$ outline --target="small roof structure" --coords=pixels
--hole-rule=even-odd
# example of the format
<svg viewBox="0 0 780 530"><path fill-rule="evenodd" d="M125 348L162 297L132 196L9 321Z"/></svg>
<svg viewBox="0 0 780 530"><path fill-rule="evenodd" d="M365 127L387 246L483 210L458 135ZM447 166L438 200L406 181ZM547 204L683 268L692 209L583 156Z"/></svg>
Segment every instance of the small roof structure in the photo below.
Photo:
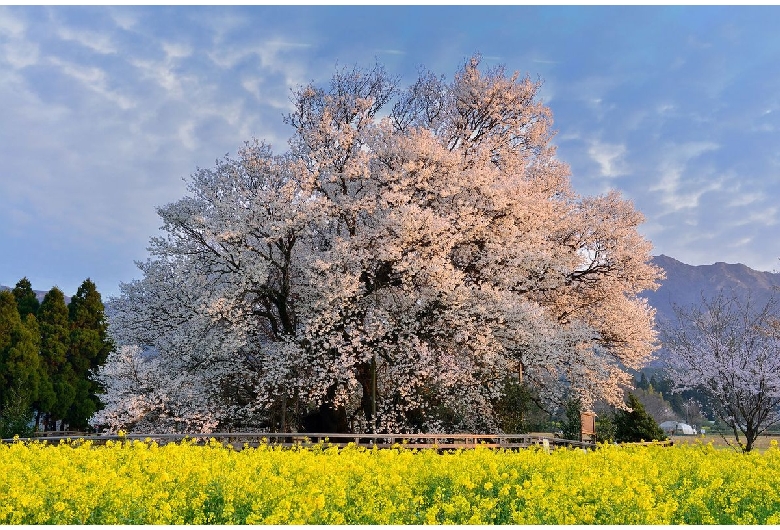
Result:
<svg viewBox="0 0 780 530"><path fill-rule="evenodd" d="M694 435L698 433L695 428L685 423L672 420L663 422L659 425L663 431L668 434L687 435Z"/></svg>

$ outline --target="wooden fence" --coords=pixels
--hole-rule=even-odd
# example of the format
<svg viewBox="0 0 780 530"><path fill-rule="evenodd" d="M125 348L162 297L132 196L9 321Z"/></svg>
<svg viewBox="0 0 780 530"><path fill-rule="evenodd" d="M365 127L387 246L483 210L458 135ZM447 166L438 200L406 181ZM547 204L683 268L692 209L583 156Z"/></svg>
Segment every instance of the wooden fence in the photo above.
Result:
<svg viewBox="0 0 780 530"><path fill-rule="evenodd" d="M139 433L88 435L81 433L46 432L29 438L17 438L21 441L45 441L49 442L89 440L98 445L108 441L139 440L144 441L149 440L160 444L190 440L197 444L204 444L213 439L238 449L245 447L257 447L262 444L285 447L321 445L344 447L351 443L363 447L391 448L397 445L412 449L436 449L441 450L474 448L478 446L499 449L518 449L536 446L549 447L558 447L595 448L595 443L571 440L535 434L370 434L312 433L279 433L273 432L241 433L145 434ZM2 442L13 442L15 439L3 439Z"/></svg>

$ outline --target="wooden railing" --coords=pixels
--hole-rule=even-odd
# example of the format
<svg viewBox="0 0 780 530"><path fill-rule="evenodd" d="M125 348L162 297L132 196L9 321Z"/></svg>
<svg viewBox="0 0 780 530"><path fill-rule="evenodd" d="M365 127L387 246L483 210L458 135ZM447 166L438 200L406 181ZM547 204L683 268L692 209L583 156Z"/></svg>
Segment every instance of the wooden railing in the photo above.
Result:
<svg viewBox="0 0 780 530"><path fill-rule="evenodd" d="M391 448L398 445L411 449L436 449L441 450L474 448L478 446L499 449L517 449L538 446L546 447L567 446L582 448L592 448L596 445L591 443L533 434L472 434L468 433L448 434L368 434L316 433L281 433L269 432L247 433L198 433L154 434L132 433L123 434L79 435L48 433L28 438L18 438L19 441L43 441L50 442L88 440L100 445L108 441L147 440L162 444L190 440L197 444L203 444L213 439L238 449L245 447L256 447L262 444L285 447L321 445L344 447L351 443L357 446L372 448ZM15 439L3 439L2 442L13 442Z"/></svg>

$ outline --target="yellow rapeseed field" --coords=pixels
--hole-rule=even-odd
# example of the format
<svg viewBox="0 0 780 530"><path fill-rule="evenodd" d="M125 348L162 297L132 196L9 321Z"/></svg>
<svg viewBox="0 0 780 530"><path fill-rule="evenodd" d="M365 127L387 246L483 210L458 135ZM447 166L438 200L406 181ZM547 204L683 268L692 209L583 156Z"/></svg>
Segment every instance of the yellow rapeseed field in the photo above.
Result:
<svg viewBox="0 0 780 530"><path fill-rule="evenodd" d="M549 454L542 450L496 451L481 448L441 454L430 450L344 448L282 449L265 446L237 451L213 441L204 447L188 443L164 445L137 441L91 446L89 442L57 445L19 442L0 446L0 523L11 524L304 524L490 524L501 523L526 524L780 524L780 451L775 444L763 453L743 454L702 444L669 448L603 446L594 451L559 449Z"/></svg>

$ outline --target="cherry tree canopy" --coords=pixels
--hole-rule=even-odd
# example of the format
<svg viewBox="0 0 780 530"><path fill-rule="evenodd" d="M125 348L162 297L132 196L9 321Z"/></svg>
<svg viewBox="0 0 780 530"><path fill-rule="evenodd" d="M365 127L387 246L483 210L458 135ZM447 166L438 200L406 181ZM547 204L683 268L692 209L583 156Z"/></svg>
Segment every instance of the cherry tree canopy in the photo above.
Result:
<svg viewBox="0 0 780 530"><path fill-rule="evenodd" d="M717 416L731 428L737 442L746 453L752 450L757 437L769 427L780 422L780 323L777 300L771 299L763 305L757 305L750 299L722 293L713 299L704 299L700 305L689 308L676 308L678 326L664 328L664 345L670 352L670 374L678 390L697 389L705 394ZM745 444L741 441L740 436L744 436Z"/></svg>
<svg viewBox="0 0 780 530"><path fill-rule="evenodd" d="M561 402L574 393L587 405L596 398L622 404L622 386L632 381L625 369L642 367L655 348L654 312L637 293L654 288L662 272L649 264L651 244L636 232L643 216L616 193L581 198L571 189L568 167L555 158L551 111L537 100L539 84L499 69L481 71L478 58L471 58L450 82L425 71L404 91L379 67L337 71L328 87L304 86L294 94L295 109L286 120L294 130L288 154L276 155L262 142L248 142L235 159L227 158L192 175L187 197L159 209L166 237L151 239L151 260L139 265L144 278L122 286L122 295L111 303L111 330L119 348L102 373L109 406L94 420L112 425L196 430L253 423L276 429L413 431L498 430L493 406L510 379L535 387L543 399Z"/></svg>

